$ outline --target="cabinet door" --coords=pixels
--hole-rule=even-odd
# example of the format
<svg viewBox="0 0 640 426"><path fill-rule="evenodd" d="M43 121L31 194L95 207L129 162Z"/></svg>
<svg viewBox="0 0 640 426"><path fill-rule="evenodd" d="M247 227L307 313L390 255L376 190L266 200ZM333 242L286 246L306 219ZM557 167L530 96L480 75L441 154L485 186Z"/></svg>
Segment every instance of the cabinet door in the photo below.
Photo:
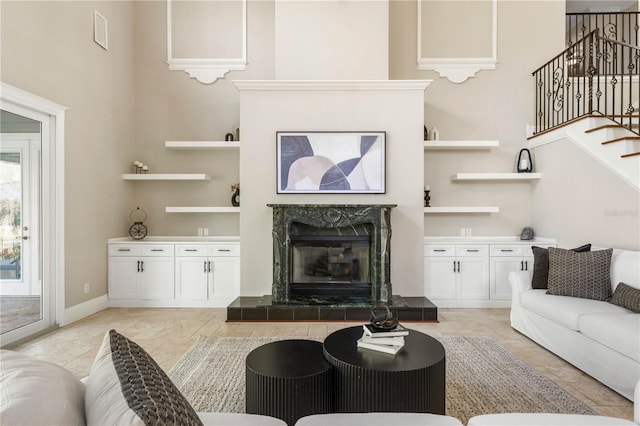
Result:
<svg viewBox="0 0 640 426"><path fill-rule="evenodd" d="M442 299L456 299L456 274L454 271L454 257L424 257L424 289L426 297L433 300Z"/></svg>
<svg viewBox="0 0 640 426"><path fill-rule="evenodd" d="M150 300L157 299L174 299L174 262L173 257L140 257L142 264L142 270L140 274L140 286L139 299L146 299Z"/></svg>
<svg viewBox="0 0 640 426"><path fill-rule="evenodd" d="M511 300L511 287L508 278L509 273L512 271L520 271L524 264L524 262L521 257L495 257L491 259L491 268L490 273L491 277L490 288L490 299L507 300Z"/></svg>
<svg viewBox="0 0 640 426"><path fill-rule="evenodd" d="M176 257L176 299L207 300L208 272L209 266L207 257L194 256L196 257Z"/></svg>
<svg viewBox="0 0 640 426"><path fill-rule="evenodd" d="M108 262L108 295L109 299L134 299L138 298L139 262L138 258L134 257L109 257Z"/></svg>
<svg viewBox="0 0 640 426"><path fill-rule="evenodd" d="M525 256L523 265L524 265L524 269L528 274L529 281L530 283L533 275L534 261L534 256Z"/></svg>
<svg viewBox="0 0 640 426"><path fill-rule="evenodd" d="M458 290L457 294L459 299L489 299L489 263L488 258L464 257L456 258L457 266L457 284Z"/></svg>
<svg viewBox="0 0 640 426"><path fill-rule="evenodd" d="M226 299L234 299L239 296L240 269L239 258L235 257L210 257L211 265L211 275L209 285L209 289L208 298L211 300Z"/></svg>

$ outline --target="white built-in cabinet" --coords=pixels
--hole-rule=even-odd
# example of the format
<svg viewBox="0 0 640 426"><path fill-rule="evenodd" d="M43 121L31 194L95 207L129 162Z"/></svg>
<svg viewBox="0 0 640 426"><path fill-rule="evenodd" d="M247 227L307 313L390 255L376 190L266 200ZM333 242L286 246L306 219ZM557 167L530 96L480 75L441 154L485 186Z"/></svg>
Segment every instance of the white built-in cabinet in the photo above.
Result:
<svg viewBox="0 0 640 426"><path fill-rule="evenodd" d="M424 264L425 280L425 293L429 299L434 300L442 299L447 300L472 300L488 298L489 284L489 269L488 246L479 244L460 245L452 244L425 244L424 250L425 254Z"/></svg>
<svg viewBox="0 0 640 426"><path fill-rule="evenodd" d="M109 260L108 264L109 282L109 297L113 300L137 299L144 300L155 300L172 299L174 295L173 277L174 269L174 254L172 245L159 244L155 245L114 244L109 246Z"/></svg>
<svg viewBox="0 0 640 426"><path fill-rule="evenodd" d="M549 239L540 239L525 241L502 237L486 238L426 237L424 247L424 295L440 307L510 307L511 289L508 279L509 272L517 270L528 271L531 277L533 270L533 254L530 246L549 247L556 247L556 241Z"/></svg>
<svg viewBox="0 0 640 426"><path fill-rule="evenodd" d="M239 293L240 266L239 261L239 246L234 244L218 245L176 245L176 256L175 260L176 272L176 299L183 300L214 300L231 302Z"/></svg>
<svg viewBox="0 0 640 426"><path fill-rule="evenodd" d="M225 307L240 295L240 247L238 241L226 241L209 243L205 240L197 242L172 241L164 241L160 244L149 241L127 241L123 238L110 240L108 247L108 289L109 305L115 307Z"/></svg>

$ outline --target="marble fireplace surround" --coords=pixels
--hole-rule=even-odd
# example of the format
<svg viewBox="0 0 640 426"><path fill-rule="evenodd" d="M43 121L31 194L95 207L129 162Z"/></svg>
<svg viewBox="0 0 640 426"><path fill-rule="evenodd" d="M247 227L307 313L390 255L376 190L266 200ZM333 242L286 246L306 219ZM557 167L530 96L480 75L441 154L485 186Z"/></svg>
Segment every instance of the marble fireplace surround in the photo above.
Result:
<svg viewBox="0 0 640 426"><path fill-rule="evenodd" d="M291 233L298 223L308 228L316 229L324 233L335 233L335 235L359 235L370 232L370 266L371 288L368 302L372 305L392 303L392 286L390 280L391 214L391 210L396 204L354 205L322 204L268 204L273 210L273 271L272 302L278 304L287 304L292 302L290 295L291 286L290 279L290 268L292 260Z"/></svg>

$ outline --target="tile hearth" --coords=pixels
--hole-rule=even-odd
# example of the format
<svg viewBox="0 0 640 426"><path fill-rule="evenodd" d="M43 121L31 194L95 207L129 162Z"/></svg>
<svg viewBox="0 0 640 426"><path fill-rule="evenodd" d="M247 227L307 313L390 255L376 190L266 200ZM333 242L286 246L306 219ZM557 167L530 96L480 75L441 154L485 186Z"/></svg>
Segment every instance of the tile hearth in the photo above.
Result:
<svg viewBox="0 0 640 426"><path fill-rule="evenodd" d="M364 321L369 319L370 315L369 302L355 301L351 302L342 300L338 303L331 300L323 300L318 304L298 304L290 302L286 304L274 303L270 295L259 297L240 297L233 301L227 308L227 321ZM425 297L405 297L394 295L390 307L395 317L402 321L436 322L438 318L437 307Z"/></svg>

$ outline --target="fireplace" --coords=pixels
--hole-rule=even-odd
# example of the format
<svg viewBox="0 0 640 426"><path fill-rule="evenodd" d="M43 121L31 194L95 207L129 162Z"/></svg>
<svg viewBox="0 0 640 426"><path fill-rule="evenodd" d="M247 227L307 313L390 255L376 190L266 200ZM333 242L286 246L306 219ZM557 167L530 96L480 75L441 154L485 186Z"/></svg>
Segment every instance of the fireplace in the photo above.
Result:
<svg viewBox="0 0 640 426"><path fill-rule="evenodd" d="M275 304L366 304L373 305L390 303L392 295L390 277L390 247L391 231L390 212L395 205L301 205L269 204L273 209L273 276L272 299Z"/></svg>

